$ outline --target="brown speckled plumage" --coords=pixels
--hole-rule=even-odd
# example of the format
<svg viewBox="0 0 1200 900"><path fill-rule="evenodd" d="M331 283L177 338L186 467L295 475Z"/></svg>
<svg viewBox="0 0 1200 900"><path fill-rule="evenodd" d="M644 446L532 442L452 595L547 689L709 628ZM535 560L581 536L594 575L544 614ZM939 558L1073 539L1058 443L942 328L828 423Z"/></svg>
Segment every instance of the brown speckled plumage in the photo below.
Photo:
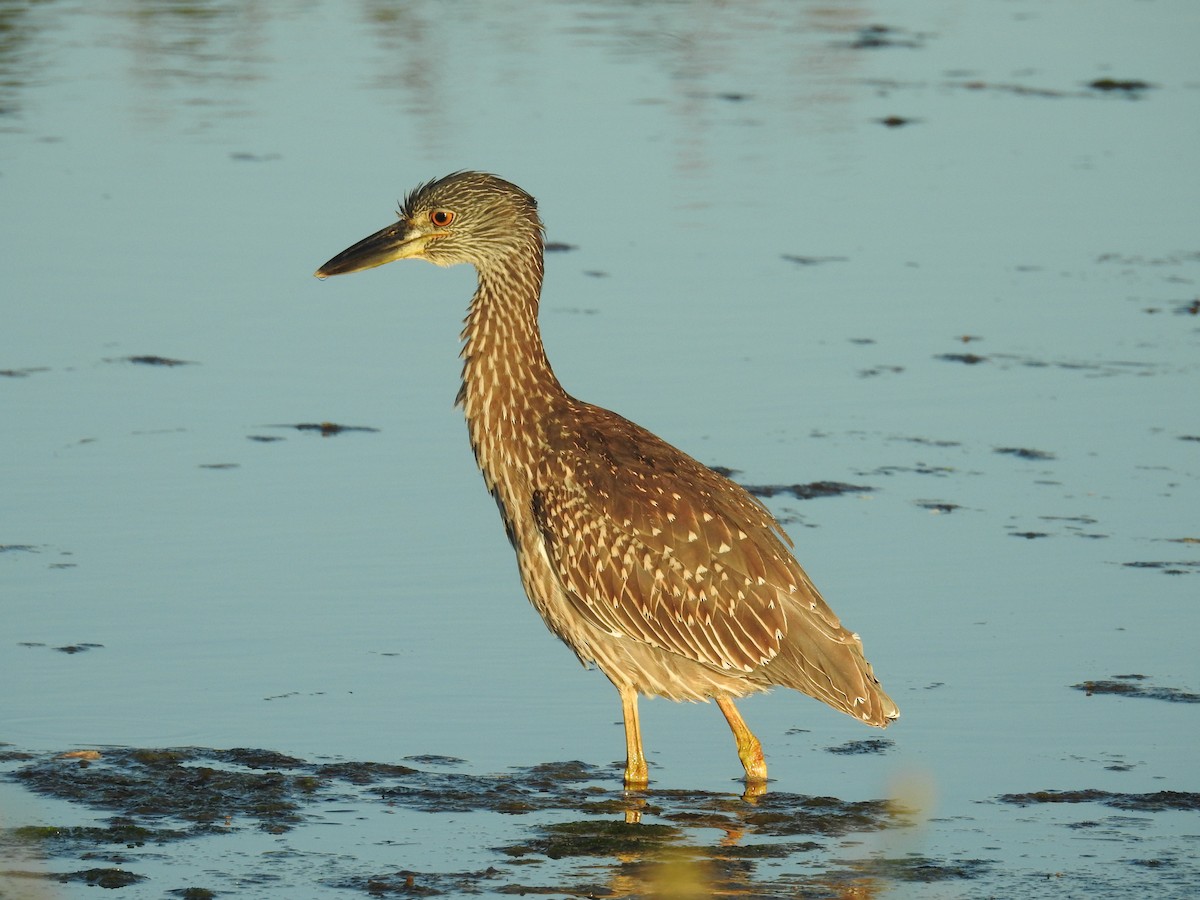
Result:
<svg viewBox="0 0 1200 900"><path fill-rule="evenodd" d="M883 727L898 716L897 706L884 694L863 655L859 637L843 627L789 551L790 541L767 509L746 491L644 429L612 412L580 401L565 392L548 364L537 321L543 270L543 231L532 196L495 176L464 171L421 186L406 197L397 222L346 250L317 270L320 277L376 266L400 258L423 258L440 265L473 263L480 279L462 330L463 379L458 397L486 485L496 499L516 554L524 590L547 624L585 663L598 666L622 694L627 733L626 783L634 787L647 781L635 703L638 693L679 700L716 699L733 729L749 781L766 779L760 746L733 708L732 698L781 686L797 689L871 725Z"/></svg>

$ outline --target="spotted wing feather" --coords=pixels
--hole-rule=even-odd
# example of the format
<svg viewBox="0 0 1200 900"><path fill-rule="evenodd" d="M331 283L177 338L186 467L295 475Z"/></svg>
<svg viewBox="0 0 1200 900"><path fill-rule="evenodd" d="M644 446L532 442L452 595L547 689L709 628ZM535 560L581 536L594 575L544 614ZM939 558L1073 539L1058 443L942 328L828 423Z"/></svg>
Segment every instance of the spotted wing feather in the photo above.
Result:
<svg viewBox="0 0 1200 900"><path fill-rule="evenodd" d="M636 640L714 667L750 672L773 661L802 610L805 624L839 643L850 638L785 547L781 530L769 512L743 489L615 413L588 406L585 414L567 417L550 435L552 447L535 475L534 514L552 565L576 612L610 633Z"/></svg>

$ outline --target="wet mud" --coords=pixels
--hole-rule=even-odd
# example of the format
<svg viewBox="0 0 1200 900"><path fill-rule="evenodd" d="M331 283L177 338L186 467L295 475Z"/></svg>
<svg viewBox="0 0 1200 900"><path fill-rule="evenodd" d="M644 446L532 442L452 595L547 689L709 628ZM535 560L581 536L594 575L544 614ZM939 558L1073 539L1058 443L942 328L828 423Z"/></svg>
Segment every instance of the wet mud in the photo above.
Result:
<svg viewBox="0 0 1200 900"><path fill-rule="evenodd" d="M855 801L766 790L741 795L698 790L620 791L618 769L571 761L541 764L493 775L438 771L401 764L350 761L314 762L269 749L109 748L49 755L0 747L4 777L32 792L71 804L89 823L17 824L0 835L11 859L15 849L43 860L48 871L5 869L0 878L54 881L120 889L152 880L143 870L184 841L221 841L252 830L271 836L326 825L333 814L407 811L452 820L463 815L502 817L505 837L489 846L490 862L470 869L398 868L380 871L374 862L341 858L318 885L377 897L479 894L591 897L739 895L821 898L882 896L899 884L961 883L964 896L974 896L1005 874L996 858L936 858L913 850L924 814L894 799ZM1168 790L1138 794L1079 788L1003 794L994 803L1022 808L1093 805L1127 813L1193 814L1200 811L1200 794ZM826 751L847 756L887 753L891 740L853 740ZM215 875L208 883L170 889L169 895L193 898L220 896L227 886ZM1130 867L1164 866L1177 876L1180 861L1142 857L1124 861ZM1068 822L1071 828L1095 828L1120 834L1122 822ZM411 757L444 770L464 761L442 757ZM241 872L241 883L268 882L275 875Z"/></svg>
<svg viewBox="0 0 1200 900"><path fill-rule="evenodd" d="M573 761L541 764L496 775L465 774L374 762L312 762L272 750L187 748L109 748L52 755L31 754L9 748L0 752L7 780L100 816L90 824L18 825L5 830L4 842L34 851L67 870L41 877L114 888L140 883L139 861L164 855L180 841L227 837L252 830L275 836L320 823L332 809L408 811L446 817L472 813L522 818L491 851L493 863L475 870L441 872L428 870L344 871L327 879L326 886L357 890L373 896L455 893L550 893L574 896L625 896L637 885L685 882L716 891L753 895L798 887L795 877L783 882L759 863L816 856L841 846L841 838L913 827L915 813L890 800L851 801L771 791L745 794L671 790L628 792L618 789L619 770ZM970 879L977 870L962 863L921 857L840 862L821 877L832 882L883 884L891 880ZM216 883L188 887L194 897L222 893ZM573 860L581 861L588 874L581 883ZM426 758L444 768L462 761ZM820 890L801 896L833 896Z"/></svg>

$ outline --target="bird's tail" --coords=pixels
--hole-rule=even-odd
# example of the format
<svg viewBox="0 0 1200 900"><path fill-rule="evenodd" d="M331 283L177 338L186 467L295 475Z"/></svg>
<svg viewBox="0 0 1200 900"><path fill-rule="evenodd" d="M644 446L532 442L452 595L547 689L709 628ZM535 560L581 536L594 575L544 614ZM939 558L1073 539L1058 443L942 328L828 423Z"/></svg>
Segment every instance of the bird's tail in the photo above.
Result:
<svg viewBox="0 0 1200 900"><path fill-rule="evenodd" d="M869 725L884 728L900 716L899 708L883 689L863 654L861 641L857 635L839 628L840 634L810 634L807 640L785 642L779 655L763 668L763 672L775 684L799 690Z"/></svg>

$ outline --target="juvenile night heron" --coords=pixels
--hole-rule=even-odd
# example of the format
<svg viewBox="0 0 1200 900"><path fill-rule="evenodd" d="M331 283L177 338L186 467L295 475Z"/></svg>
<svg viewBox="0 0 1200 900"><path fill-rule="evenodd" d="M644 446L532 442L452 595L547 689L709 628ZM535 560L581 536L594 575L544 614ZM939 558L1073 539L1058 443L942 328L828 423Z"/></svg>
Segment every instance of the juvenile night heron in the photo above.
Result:
<svg viewBox="0 0 1200 900"><path fill-rule="evenodd" d="M733 699L779 686L794 688L872 726L886 727L900 712L875 679L858 636L843 627L789 551L790 541L768 510L745 490L629 420L570 396L559 384L544 351L537 318L543 275L543 228L533 196L494 175L463 171L418 187L407 196L394 223L341 252L314 273L321 278L417 257L442 266L474 264L479 278L461 336L464 365L457 401L463 408L475 457L504 521L526 593L546 624L586 665L596 665L616 687L622 701L627 753L624 781L629 788L643 787L649 781L636 706L639 693L691 701L714 699L732 728L748 784L765 782L767 772L761 745L736 710Z"/></svg>

